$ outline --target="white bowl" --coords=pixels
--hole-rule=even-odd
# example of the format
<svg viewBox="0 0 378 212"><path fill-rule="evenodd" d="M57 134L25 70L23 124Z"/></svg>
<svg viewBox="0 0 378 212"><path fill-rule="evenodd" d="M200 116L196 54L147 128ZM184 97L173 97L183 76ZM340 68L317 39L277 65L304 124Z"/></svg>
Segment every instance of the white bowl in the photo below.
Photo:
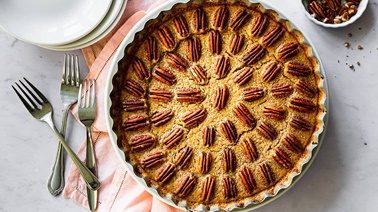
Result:
<svg viewBox="0 0 378 212"><path fill-rule="evenodd" d="M361 0L361 1L358 7L357 12L354 16L351 17L348 21L337 24L325 23L318 20L313 17L308 11L308 1L310 0L299 0L303 11L305 13L306 17L312 21L316 24L324 27L331 28L339 28L347 26L351 24L357 20L364 12L365 11L368 4L368 0Z"/></svg>

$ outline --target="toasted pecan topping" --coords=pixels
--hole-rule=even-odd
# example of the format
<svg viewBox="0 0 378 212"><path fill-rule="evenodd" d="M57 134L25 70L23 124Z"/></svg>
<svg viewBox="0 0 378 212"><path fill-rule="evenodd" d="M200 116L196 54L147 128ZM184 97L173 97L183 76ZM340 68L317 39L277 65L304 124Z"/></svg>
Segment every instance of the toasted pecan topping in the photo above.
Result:
<svg viewBox="0 0 378 212"><path fill-rule="evenodd" d="M214 142L216 133L214 127L205 127L203 131L203 137L202 135L203 141L203 145L206 146L212 146Z"/></svg>
<svg viewBox="0 0 378 212"><path fill-rule="evenodd" d="M199 102L203 100L205 98L199 89L191 88L182 88L176 90L176 96L177 94L176 100L182 102L191 102L189 103Z"/></svg>
<svg viewBox="0 0 378 212"><path fill-rule="evenodd" d="M298 62L289 62L288 64L288 68L287 72L292 75L296 76L300 76L304 77L309 75L312 71L311 68L306 65L302 64Z"/></svg>
<svg viewBox="0 0 378 212"><path fill-rule="evenodd" d="M150 126L150 123L148 119L148 116L144 114L134 114L136 115L132 115L124 121L122 125L125 130L128 131L135 131L140 130L146 128Z"/></svg>
<svg viewBox="0 0 378 212"><path fill-rule="evenodd" d="M241 86L249 82L251 79L253 75L253 69L249 67L245 67L239 70L234 73L232 79L233 77L234 82Z"/></svg>
<svg viewBox="0 0 378 212"><path fill-rule="evenodd" d="M242 149L245 154L250 161L252 162L256 160L257 160L258 156L259 156L258 151L252 139L250 138L245 138L241 143Z"/></svg>
<svg viewBox="0 0 378 212"><path fill-rule="evenodd" d="M168 85L172 85L176 83L177 82L176 79L175 75L167 69L165 68L159 67L155 67L155 71L152 75L155 79L163 83Z"/></svg>
<svg viewBox="0 0 378 212"><path fill-rule="evenodd" d="M254 44L248 52L244 55L242 59L245 64L247 65L251 65L257 62L262 58L264 57L265 53L265 49L259 44Z"/></svg>
<svg viewBox="0 0 378 212"><path fill-rule="evenodd" d="M221 131L225 137L230 143L235 144L237 142L238 134L237 136L237 131L234 124L230 121L228 120L225 122L221 123Z"/></svg>
<svg viewBox="0 0 378 212"><path fill-rule="evenodd" d="M152 36L147 39L146 39L144 43L145 49L145 55L147 59L147 60L152 61L157 61L158 59L158 50L157 43L155 37Z"/></svg>
<svg viewBox="0 0 378 212"><path fill-rule="evenodd" d="M169 181L174 175L175 173L175 169L174 165L170 164L167 164L167 165L159 170L157 176L156 175L155 180L161 183L165 183Z"/></svg>
<svg viewBox="0 0 378 212"><path fill-rule="evenodd" d="M213 99L213 107L218 111L222 109L226 106L229 95L228 87L225 85L218 87L215 91L215 93Z"/></svg>
<svg viewBox="0 0 378 212"><path fill-rule="evenodd" d="M263 33L267 26L267 19L264 15L260 15L256 18L255 19L253 26L252 24L251 34L254 36L259 36Z"/></svg>
<svg viewBox="0 0 378 212"><path fill-rule="evenodd" d="M299 112L309 113L315 110L316 106L315 104L308 100L301 98L294 97L290 99L290 102L289 107Z"/></svg>
<svg viewBox="0 0 378 212"><path fill-rule="evenodd" d="M150 98L154 100L163 101L161 102L166 102L170 101L173 97L173 96L172 92L166 89L161 88L151 87L149 90L149 98Z"/></svg>
<svg viewBox="0 0 378 212"><path fill-rule="evenodd" d="M141 134L143 135L137 135L130 139L129 145L131 146L131 150L134 151L141 151L146 149L150 147L155 144L156 138L151 135L145 134Z"/></svg>
<svg viewBox="0 0 378 212"><path fill-rule="evenodd" d="M195 37L192 38L187 40L188 53L188 57L190 60L195 62L199 60L201 56L201 42L199 38Z"/></svg>
<svg viewBox="0 0 378 212"><path fill-rule="evenodd" d="M312 126L310 122L300 117L301 116L294 115L290 121L289 123L290 125L291 126L296 129L304 131L308 131L312 129Z"/></svg>
<svg viewBox="0 0 378 212"><path fill-rule="evenodd" d="M302 93L309 97L313 97L315 96L317 92L317 88L309 83L309 82L304 81L300 80L295 84L295 88Z"/></svg>
<svg viewBox="0 0 378 212"><path fill-rule="evenodd" d="M207 113L206 109L202 108L198 108L198 109L193 110L186 113L182 116L182 120L184 123L184 127L189 128L191 128L197 125L203 121L204 121L207 115Z"/></svg>
<svg viewBox="0 0 378 212"><path fill-rule="evenodd" d="M189 36L189 28L185 18L181 15L179 16L173 20L175 26L177 31L180 35L180 36L185 38Z"/></svg>
<svg viewBox="0 0 378 212"><path fill-rule="evenodd" d="M263 97L264 95L264 91L262 89L253 87L251 88L245 88L243 91L243 100L249 102L251 102L259 99Z"/></svg>
<svg viewBox="0 0 378 212"><path fill-rule="evenodd" d="M122 107L124 110L128 112L142 110L146 110L148 108L145 100L143 99L127 99L127 100L123 102Z"/></svg>
<svg viewBox="0 0 378 212"><path fill-rule="evenodd" d="M226 7L221 7L219 8L218 8L215 14L214 19L214 24L213 24L216 29L223 30L226 26L228 20L229 14L229 9Z"/></svg>
<svg viewBox="0 0 378 212"><path fill-rule="evenodd" d="M222 182L223 190L222 188L224 198L227 199L235 198L237 195L237 187L233 179L229 176L224 176Z"/></svg>
<svg viewBox="0 0 378 212"><path fill-rule="evenodd" d="M163 109L165 110L158 111L152 114L151 121L154 125L156 127L160 126L166 123L170 120L171 120L174 115L174 113L172 109Z"/></svg>
<svg viewBox="0 0 378 212"><path fill-rule="evenodd" d="M175 40L172 34L168 28L169 27L163 26L162 28L158 29L158 36L160 40L163 45L164 46L168 49L170 49L174 48L175 44Z"/></svg>
<svg viewBox="0 0 378 212"><path fill-rule="evenodd" d="M212 161L212 154L210 152L206 153L207 152L202 152L200 156L199 157L198 171L202 174L205 174L209 172L211 167Z"/></svg>
<svg viewBox="0 0 378 212"><path fill-rule="evenodd" d="M291 43L287 43L280 47L279 46L278 53L278 58L282 60L285 60L294 56L299 52L298 47L299 47L297 43L293 42L289 42Z"/></svg>
<svg viewBox="0 0 378 212"><path fill-rule="evenodd" d="M163 135L161 139L161 143L164 145L166 145L166 148L170 148L177 144L179 142L180 142L184 135L184 132L182 128L177 127L169 131Z"/></svg>
<svg viewBox="0 0 378 212"><path fill-rule="evenodd" d="M204 85L208 83L208 79L206 73L203 68L199 65L198 64L189 69L189 73L190 73L192 78L200 85Z"/></svg>
<svg viewBox="0 0 378 212"><path fill-rule="evenodd" d="M272 86L272 91L271 89L272 96L279 98L287 97L288 96L292 93L293 89L291 85L287 84L276 84Z"/></svg>
<svg viewBox="0 0 378 212"><path fill-rule="evenodd" d="M183 197L187 196L193 189L197 180L196 181L196 177L192 174L189 174L181 179L181 180L177 186L175 192L178 196Z"/></svg>
<svg viewBox="0 0 378 212"><path fill-rule="evenodd" d="M300 140L292 134L290 133L288 133L284 139L283 138L282 142L286 148L292 151L292 152L299 153L303 151L303 148Z"/></svg>
<svg viewBox="0 0 378 212"><path fill-rule="evenodd" d="M285 118L285 114L286 112L282 107L274 106L267 106L263 108L263 114L268 117L278 120L281 120Z"/></svg>
<svg viewBox="0 0 378 212"><path fill-rule="evenodd" d="M256 121L255 119L248 109L243 103L239 103L239 104L235 106L232 110L233 113L240 122L246 126L250 128L254 128L256 125Z"/></svg>
<svg viewBox="0 0 378 212"><path fill-rule="evenodd" d="M159 151L160 152L152 152L145 156L141 162L142 166L145 168L152 168L159 165L160 164L164 162L163 155L164 155L163 153Z"/></svg>
<svg viewBox="0 0 378 212"><path fill-rule="evenodd" d="M235 31L240 29L250 18L252 16L247 12L248 11L244 8L237 11L235 16L232 19L230 23L230 25L231 29Z"/></svg>
<svg viewBox="0 0 378 212"><path fill-rule="evenodd" d="M231 149L227 148L223 150L222 155L222 164L224 172L228 172L228 171L232 172L235 171L236 165L236 159L234 151Z"/></svg>
<svg viewBox="0 0 378 212"><path fill-rule="evenodd" d="M228 74L230 70L230 62L229 57L225 56L221 55L223 56L218 56L217 59L215 67L215 74L216 74L218 79L220 79L225 78Z"/></svg>
<svg viewBox="0 0 378 212"><path fill-rule="evenodd" d="M132 66L135 73L140 80L144 80L149 78L149 73L147 69L143 63L142 60L138 59L139 58L134 58L132 62Z"/></svg>
<svg viewBox="0 0 378 212"><path fill-rule="evenodd" d="M193 24L195 31L202 33L207 29L207 19L206 14L202 9L198 8L197 8L194 13L193 16Z"/></svg>
<svg viewBox="0 0 378 212"><path fill-rule="evenodd" d="M220 54L220 53L222 49L222 38L219 32L219 31L215 30L217 31L211 31L209 37L209 49L211 53Z"/></svg>
<svg viewBox="0 0 378 212"><path fill-rule="evenodd" d="M201 194L201 196L200 197L201 201L209 202L212 198L214 192L215 182L216 182L213 176L210 175L206 177L202 185Z"/></svg>
<svg viewBox="0 0 378 212"><path fill-rule="evenodd" d="M169 64L174 68L180 71L185 71L188 66L188 62L183 58L179 55L174 53L166 53L165 55L165 59L168 63Z"/></svg>
<svg viewBox="0 0 378 212"><path fill-rule="evenodd" d="M290 158L287 153L283 150L281 148L277 147L274 155L273 156L273 157L278 164L287 169L290 169L292 167L292 163Z"/></svg>
<svg viewBox="0 0 378 212"><path fill-rule="evenodd" d="M143 97L145 95L145 91L143 87L138 83L132 80L126 80L125 86L125 90L129 93L135 96L136 97Z"/></svg>
<svg viewBox="0 0 378 212"><path fill-rule="evenodd" d="M248 193L252 193L257 187L256 181L254 179L251 170L249 169L245 166L243 166L243 167L238 173L241 181L244 186L244 187Z"/></svg>
<svg viewBox="0 0 378 212"><path fill-rule="evenodd" d="M281 66L275 62L272 62L268 64L262 74L262 78L264 82L269 82L275 79L281 70Z"/></svg>
<svg viewBox="0 0 378 212"><path fill-rule="evenodd" d="M262 44L267 47L271 46L275 43L283 36L285 32L280 24L277 24L276 26L272 28L269 32L266 33L262 39Z"/></svg>
<svg viewBox="0 0 378 212"><path fill-rule="evenodd" d="M262 121L260 125L256 128L258 130L259 134L268 139L273 140L277 137L278 133L277 132L273 127L273 126L268 123L264 121Z"/></svg>
<svg viewBox="0 0 378 212"><path fill-rule="evenodd" d="M266 163L261 163L263 164L259 164L259 168L260 174L264 180L266 185L270 185L271 184L275 181L275 177L272 169L270 165Z"/></svg>
<svg viewBox="0 0 378 212"><path fill-rule="evenodd" d="M233 35L232 36L230 42L230 51L232 54L236 54L239 53L242 48L244 44L244 35L241 35L235 34Z"/></svg>
<svg viewBox="0 0 378 212"><path fill-rule="evenodd" d="M193 148L188 146L180 150L179 155L175 163L178 167L179 165L181 169L185 167L187 165L191 158L193 153Z"/></svg>

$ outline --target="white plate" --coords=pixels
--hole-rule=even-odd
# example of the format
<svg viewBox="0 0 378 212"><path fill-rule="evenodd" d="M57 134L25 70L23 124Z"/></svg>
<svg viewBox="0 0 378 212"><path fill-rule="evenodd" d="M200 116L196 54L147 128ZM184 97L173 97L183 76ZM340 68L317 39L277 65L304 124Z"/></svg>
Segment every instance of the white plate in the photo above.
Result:
<svg viewBox="0 0 378 212"><path fill-rule="evenodd" d="M92 32L88 35L81 39L76 42L70 43L66 45L54 46L39 45L40 47L52 50L59 51L69 51L81 49L91 45L97 42L106 36L116 25L122 16L127 4L127 0L114 0L112 4L117 4L122 3L120 6L118 13L117 12L115 19L111 21L113 22L108 21L107 24L111 24L104 31L100 32L96 29L93 31L97 31L93 35ZM111 11L112 14L115 11Z"/></svg>
<svg viewBox="0 0 378 212"><path fill-rule="evenodd" d="M102 20L107 13L112 1L113 0L103 0L99 1L93 0L33 0L0 0L0 26L15 37L26 42L39 45L61 45L69 43L79 39L83 37L93 30Z"/></svg>

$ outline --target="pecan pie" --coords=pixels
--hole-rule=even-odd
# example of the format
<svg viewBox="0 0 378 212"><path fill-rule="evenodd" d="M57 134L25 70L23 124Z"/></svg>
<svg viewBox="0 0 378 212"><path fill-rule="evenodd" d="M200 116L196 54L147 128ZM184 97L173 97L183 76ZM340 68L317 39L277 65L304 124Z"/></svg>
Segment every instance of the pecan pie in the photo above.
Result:
<svg viewBox="0 0 378 212"><path fill-rule="evenodd" d="M118 145L125 153L127 162L133 165L135 174L144 179L149 186L156 188L161 196L171 198L174 203L182 205L191 210L210 210L214 209L226 210L235 205L242 208L250 203L260 204L267 195L275 195L280 188L288 186L294 176L299 174L302 166L311 155L311 146L317 143L317 134L323 126L322 120L325 110L323 105L325 93L317 59L312 56L310 46L303 43L303 36L297 30L293 30L287 21L279 19L277 14L271 10L266 10L259 4L252 4L245 0L239 1L221 1L203 0L174 5L170 11L163 12L156 18L149 21L124 51L125 55L118 65L118 70L113 80L111 116L114 121L113 129L118 138Z"/></svg>

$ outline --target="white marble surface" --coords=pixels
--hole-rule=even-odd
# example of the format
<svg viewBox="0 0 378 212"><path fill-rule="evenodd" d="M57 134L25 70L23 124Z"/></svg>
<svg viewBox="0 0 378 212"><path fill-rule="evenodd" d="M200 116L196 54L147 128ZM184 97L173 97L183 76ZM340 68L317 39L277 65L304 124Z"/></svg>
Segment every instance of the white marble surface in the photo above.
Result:
<svg viewBox="0 0 378 212"><path fill-rule="evenodd" d="M307 33L319 52L327 73L330 98L330 116L327 134L319 153L313 164L301 180L283 196L256 211L300 212L337 211L376 211L378 199L378 124L378 0L371 0L365 13L357 22L348 27L340 29L326 29L314 24L305 17L301 10L297 0L289 0L285 3L269 0L273 4L278 6ZM60 126L62 108L59 93L62 61L64 53L46 50L17 40L0 30L0 100L0 129L1 137L0 160L0 212L7 211L86 211L81 207L61 196L52 197L47 190L46 183L49 177L57 144L55 137L46 125L33 119L19 101L9 85L24 76L37 85L46 95L54 105L56 123ZM73 148L77 149L85 136L83 128L75 122L71 115L69 120L68 139ZM81 60L83 74L89 71ZM352 45L349 49L343 46L344 41ZM345 63L354 65L355 71L351 70ZM65 166L70 167L72 161L68 160ZM362 50L357 49L358 44L362 46ZM72 52L81 55L80 51ZM352 33L352 37L347 36Z"/></svg>

